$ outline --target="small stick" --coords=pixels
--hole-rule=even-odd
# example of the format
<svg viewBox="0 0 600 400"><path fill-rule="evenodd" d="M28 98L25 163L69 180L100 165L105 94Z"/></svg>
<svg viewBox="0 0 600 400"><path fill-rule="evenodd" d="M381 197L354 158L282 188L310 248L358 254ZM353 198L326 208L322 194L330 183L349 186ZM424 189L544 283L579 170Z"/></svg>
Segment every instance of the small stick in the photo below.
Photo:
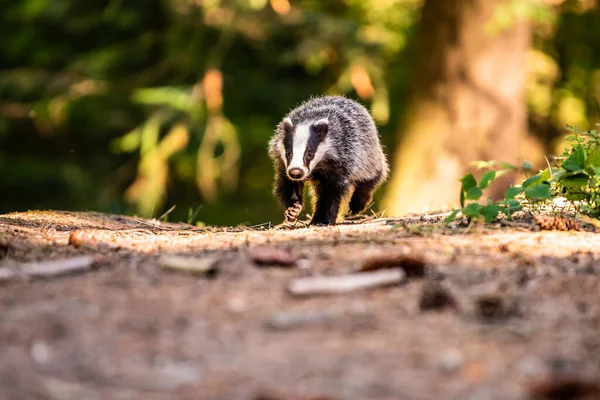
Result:
<svg viewBox="0 0 600 400"><path fill-rule="evenodd" d="M48 278L72 273L85 271L90 269L95 261L92 256L81 256L68 259L60 260L33 262L18 264L12 267L0 269L0 281L5 281L21 277L31 277Z"/></svg>
<svg viewBox="0 0 600 400"><path fill-rule="evenodd" d="M249 229L254 229L266 226L268 225L270 229L270 227L271 221L267 222L251 226L247 227Z"/></svg>
<svg viewBox="0 0 600 400"><path fill-rule="evenodd" d="M401 268L408 277L423 277L425 274L425 268L426 262L423 258L409 255L403 251L396 251L394 252L382 253L368 257L359 265L357 272L361 272L393 268Z"/></svg>
<svg viewBox="0 0 600 400"><path fill-rule="evenodd" d="M166 270L170 270L189 273L192 274L198 274L202 275L216 272L216 264L219 259L215 256L199 257L188 257L173 255L162 255L159 260L160 267Z"/></svg>
<svg viewBox="0 0 600 400"><path fill-rule="evenodd" d="M385 270L330 277L313 277L299 278L291 281L288 290L293 296L302 296L326 294L337 294L379 287L395 285L401 283L405 278L405 272L399 268Z"/></svg>
<svg viewBox="0 0 600 400"><path fill-rule="evenodd" d="M173 205L172 207L160 216L157 220L160 221L167 216L173 211L176 209L176 205Z"/></svg>

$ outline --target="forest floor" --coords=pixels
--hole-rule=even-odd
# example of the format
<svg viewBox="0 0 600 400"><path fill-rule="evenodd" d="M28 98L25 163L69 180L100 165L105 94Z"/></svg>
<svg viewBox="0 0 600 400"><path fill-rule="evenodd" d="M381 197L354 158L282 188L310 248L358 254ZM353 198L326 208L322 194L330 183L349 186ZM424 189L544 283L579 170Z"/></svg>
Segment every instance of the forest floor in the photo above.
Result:
<svg viewBox="0 0 600 400"><path fill-rule="evenodd" d="M541 231L531 222L464 227L444 227L439 216L370 220L331 227L286 229L266 226L250 228L200 228L97 213L31 212L0 215L0 399L207 399L211 400L442 399L488 400L537 399L600 399L600 235L587 231ZM349 284L348 278L363 284L375 275L389 284L341 293ZM181 260L165 254L191 257L181 271L173 269ZM355 272L368 267L376 271ZM339 291L325 295L317 291Z"/></svg>

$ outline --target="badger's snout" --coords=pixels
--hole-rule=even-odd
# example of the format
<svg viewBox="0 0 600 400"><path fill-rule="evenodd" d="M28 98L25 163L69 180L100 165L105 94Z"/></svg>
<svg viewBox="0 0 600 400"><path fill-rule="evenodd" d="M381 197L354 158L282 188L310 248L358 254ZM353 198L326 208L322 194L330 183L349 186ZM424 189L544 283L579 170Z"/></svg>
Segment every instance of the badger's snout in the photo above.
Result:
<svg viewBox="0 0 600 400"><path fill-rule="evenodd" d="M293 180L302 180L305 176L305 172L302 168L296 167L292 168L290 168L287 172L288 176Z"/></svg>

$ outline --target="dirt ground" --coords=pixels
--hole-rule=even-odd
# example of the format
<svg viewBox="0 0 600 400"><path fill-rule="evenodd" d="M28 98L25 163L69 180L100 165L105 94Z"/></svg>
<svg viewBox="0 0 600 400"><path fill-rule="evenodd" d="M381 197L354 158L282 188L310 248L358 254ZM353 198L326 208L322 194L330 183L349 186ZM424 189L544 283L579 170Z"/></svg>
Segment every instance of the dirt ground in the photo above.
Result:
<svg viewBox="0 0 600 400"><path fill-rule="evenodd" d="M94 257L91 271L36 279L19 273L0 279L0 399L207 399L211 400L440 399L490 400L535 399L600 399L600 235L590 232L536 231L526 224L446 228L437 217L415 217L398 220L380 219L325 228L284 229L268 227L209 229L92 213L30 212L0 215L0 271L25 271L32 262L69 259L84 255ZM291 280L312 276L342 277L354 272L366 258L399 253L426 262L424 274L410 274L399 284L341 294L293 296L288 289ZM210 274L196 275L161 268L158 258L166 253L218 260ZM287 249L296 265L261 266L253 260L258 252L274 252Z"/></svg>

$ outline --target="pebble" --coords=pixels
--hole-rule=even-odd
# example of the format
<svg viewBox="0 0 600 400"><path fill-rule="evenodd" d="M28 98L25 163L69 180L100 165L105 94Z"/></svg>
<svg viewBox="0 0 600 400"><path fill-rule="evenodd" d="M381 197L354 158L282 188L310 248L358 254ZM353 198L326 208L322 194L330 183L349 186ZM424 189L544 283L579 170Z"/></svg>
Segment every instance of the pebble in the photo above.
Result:
<svg viewBox="0 0 600 400"><path fill-rule="evenodd" d="M457 349L450 349L442 354L439 364L441 370L447 373L454 373L458 371L463 368L464 362L464 357L462 353Z"/></svg>
<svg viewBox="0 0 600 400"><path fill-rule="evenodd" d="M245 299L239 296L237 296L229 299L227 303L227 307L229 311L236 313L241 313L247 310L247 303Z"/></svg>
<svg viewBox="0 0 600 400"><path fill-rule="evenodd" d="M32 343L31 349L31 355L34 361L40 364L46 363L50 360L51 356L51 351L49 347L45 341L37 340Z"/></svg>

